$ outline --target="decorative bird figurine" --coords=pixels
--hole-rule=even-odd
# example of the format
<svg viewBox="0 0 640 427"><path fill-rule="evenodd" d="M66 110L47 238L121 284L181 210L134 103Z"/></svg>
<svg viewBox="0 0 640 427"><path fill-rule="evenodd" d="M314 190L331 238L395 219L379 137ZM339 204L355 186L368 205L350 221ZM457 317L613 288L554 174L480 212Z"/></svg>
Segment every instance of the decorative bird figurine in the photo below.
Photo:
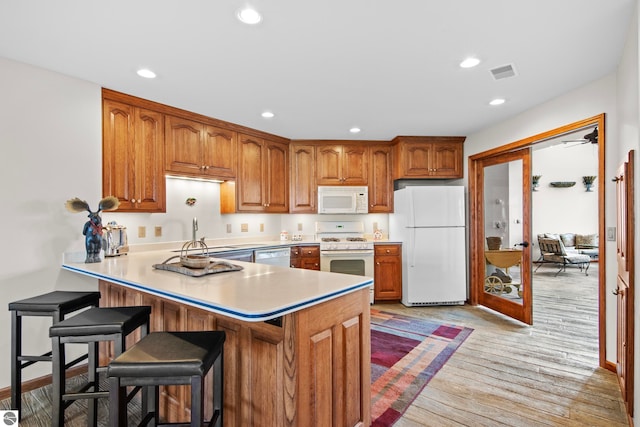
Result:
<svg viewBox="0 0 640 427"><path fill-rule="evenodd" d="M72 199L67 200L65 204L68 211L76 213L85 211L89 212L89 221L86 222L83 229L83 234L85 237L86 256L85 263L92 263L101 262L100 253L102 246L102 225L101 218L99 214L102 211L118 209L119 203L117 198L113 196L109 196L100 200L97 211L93 212L87 202L76 197Z"/></svg>

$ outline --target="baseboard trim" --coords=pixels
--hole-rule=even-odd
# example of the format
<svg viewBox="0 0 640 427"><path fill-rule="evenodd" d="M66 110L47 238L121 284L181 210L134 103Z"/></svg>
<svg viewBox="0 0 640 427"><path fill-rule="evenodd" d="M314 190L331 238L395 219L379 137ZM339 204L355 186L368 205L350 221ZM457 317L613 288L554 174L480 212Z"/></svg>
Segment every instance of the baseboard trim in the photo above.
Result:
<svg viewBox="0 0 640 427"><path fill-rule="evenodd" d="M50 374L41 377L26 381L22 382L22 393L31 391L44 386L48 385L52 383L52 375ZM85 364L75 367L71 368L66 371L65 377L70 378L87 372L87 365ZM11 397L11 386L1 389L0 390L0 400L7 399Z"/></svg>

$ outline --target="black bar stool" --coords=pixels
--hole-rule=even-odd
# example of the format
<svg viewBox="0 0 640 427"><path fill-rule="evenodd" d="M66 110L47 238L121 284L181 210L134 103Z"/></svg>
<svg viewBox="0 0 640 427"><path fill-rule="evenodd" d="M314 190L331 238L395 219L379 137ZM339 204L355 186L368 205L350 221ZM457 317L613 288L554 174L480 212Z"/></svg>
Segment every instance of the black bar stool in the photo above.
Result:
<svg viewBox="0 0 640 427"><path fill-rule="evenodd" d="M98 342L109 341L114 342L114 357L120 355L125 349L126 336L141 327L141 337L146 336L149 331L149 322L151 307L147 306L92 308L51 326L49 335L52 339L53 377L52 408L52 426L64 426L64 410L77 399L90 399L87 426L97 426L97 398L109 397L108 391L100 391L98 372ZM88 382L76 393L67 393L65 389L65 369L71 365L65 363L65 347L66 343L88 343Z"/></svg>
<svg viewBox="0 0 640 427"><path fill-rule="evenodd" d="M12 313L11 324L11 408L18 410L20 419L22 414L21 392L22 374L23 369L37 362L46 361L52 361L51 351L39 356L22 354L22 316L52 317L52 324L56 324L64 319L66 315L87 307L98 306L101 292L54 291L49 293L9 303L9 309ZM86 354L75 363L87 358Z"/></svg>
<svg viewBox="0 0 640 427"><path fill-rule="evenodd" d="M201 426L204 418L204 384L207 373L213 365L213 414L211 420L205 421L205 425L221 427L223 418L223 347L225 339L225 331L198 331L196 332L155 332L148 335L111 362L108 369L110 418L108 423L111 427L127 425L127 405L126 386L143 387L142 406L143 413L141 425L145 425L154 420L153 425L159 425L159 400L158 385L191 385L191 427Z"/></svg>

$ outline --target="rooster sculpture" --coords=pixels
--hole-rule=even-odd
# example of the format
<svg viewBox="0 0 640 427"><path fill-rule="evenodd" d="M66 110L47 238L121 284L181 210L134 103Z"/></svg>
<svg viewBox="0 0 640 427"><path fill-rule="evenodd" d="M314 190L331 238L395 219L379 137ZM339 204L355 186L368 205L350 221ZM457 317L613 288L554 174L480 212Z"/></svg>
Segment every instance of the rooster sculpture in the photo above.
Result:
<svg viewBox="0 0 640 427"><path fill-rule="evenodd" d="M112 196L108 196L100 200L97 211L93 212L87 202L76 197L67 201L65 205L68 211L76 213L85 211L89 212L89 219L85 224L83 230L83 234L85 238L86 256L85 263L92 263L101 262L100 253L102 246L102 225L101 218L99 214L101 211L114 210L119 206L119 202L117 198Z"/></svg>

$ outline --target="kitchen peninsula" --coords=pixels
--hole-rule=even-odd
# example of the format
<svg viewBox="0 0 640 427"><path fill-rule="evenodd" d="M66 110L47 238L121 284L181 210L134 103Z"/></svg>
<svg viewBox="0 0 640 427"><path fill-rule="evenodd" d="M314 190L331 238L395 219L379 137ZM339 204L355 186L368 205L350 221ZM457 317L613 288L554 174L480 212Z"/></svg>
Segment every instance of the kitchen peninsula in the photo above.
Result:
<svg viewBox="0 0 640 427"><path fill-rule="evenodd" d="M233 261L243 270L192 277L173 272L153 269L151 265L161 263L175 253L168 251L148 251L107 259L100 263L63 262L64 269L99 279L102 306L152 305L152 330L224 330L227 335L224 358L224 426L368 426L370 422L370 349L369 288L372 278ZM187 387L165 387L160 396L162 411L168 422L188 420Z"/></svg>

